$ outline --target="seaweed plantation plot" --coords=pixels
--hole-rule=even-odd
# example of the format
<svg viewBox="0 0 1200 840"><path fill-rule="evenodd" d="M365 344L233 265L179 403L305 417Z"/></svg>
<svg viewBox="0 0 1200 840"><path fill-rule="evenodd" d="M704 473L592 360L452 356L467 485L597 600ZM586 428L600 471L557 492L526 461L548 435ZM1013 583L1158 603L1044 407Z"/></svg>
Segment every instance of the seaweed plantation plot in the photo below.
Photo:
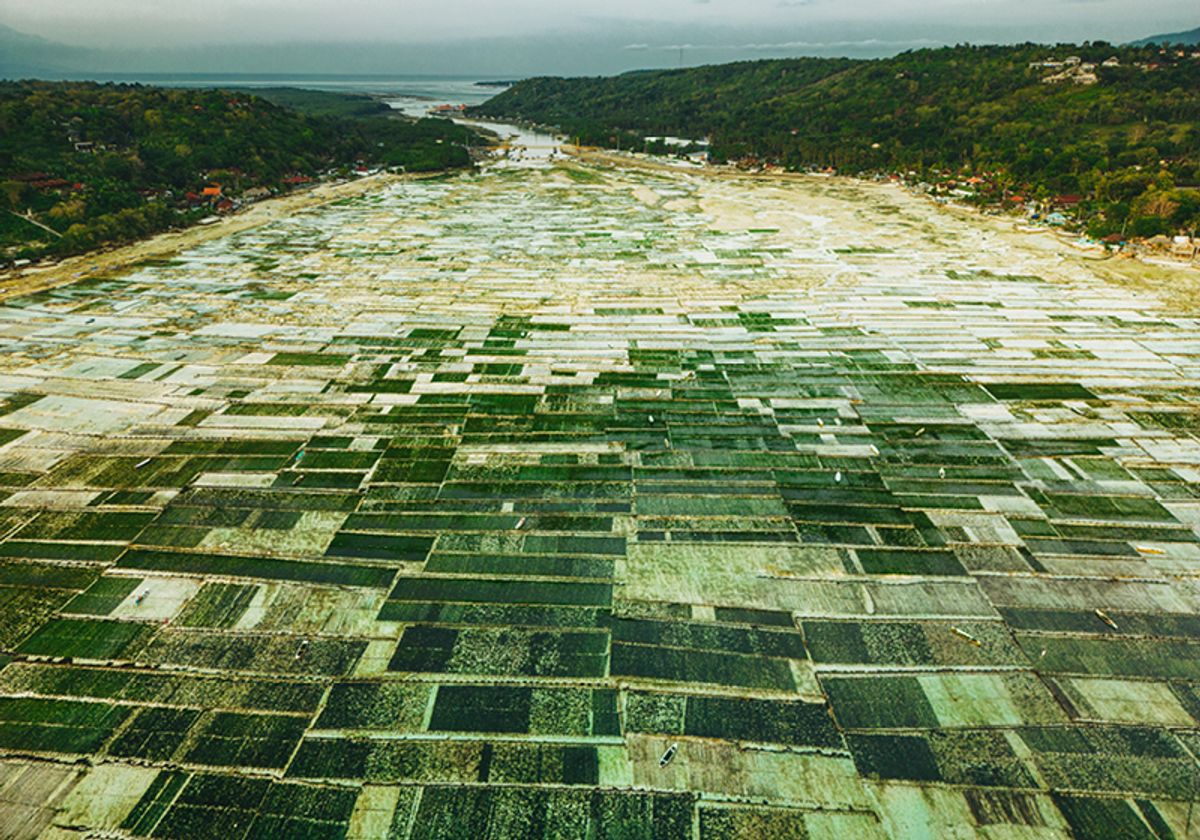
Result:
<svg viewBox="0 0 1200 840"><path fill-rule="evenodd" d="M1200 319L1105 279L1060 247L946 214L888 188L824 180L737 180L558 163L405 183L239 233L117 275L5 302L0 319L0 835L63 838L84 830L120 837L505 838L1185 838L1200 832Z"/></svg>

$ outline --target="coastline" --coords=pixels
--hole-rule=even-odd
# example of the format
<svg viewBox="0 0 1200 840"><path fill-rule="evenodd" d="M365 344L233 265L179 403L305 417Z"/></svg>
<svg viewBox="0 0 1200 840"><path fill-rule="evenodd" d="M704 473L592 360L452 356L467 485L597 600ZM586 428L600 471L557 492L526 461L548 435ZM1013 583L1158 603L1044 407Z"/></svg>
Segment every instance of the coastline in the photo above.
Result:
<svg viewBox="0 0 1200 840"><path fill-rule="evenodd" d="M370 192L393 183L440 177L455 170L440 170L435 172L406 174L380 173L345 182L325 184L260 201L240 212L208 225L195 224L187 228L161 233L133 243L71 257L47 266L32 266L0 273L0 302L125 270L143 261L162 258L215 239L268 224L299 211ZM938 203L936 209L960 218L967 218L1008 239L1021 241L1028 246L1057 252L1061 258L1085 264L1106 279L1162 295L1171 302L1191 310L1200 310L1200 266L1183 262L1165 264L1117 254L1101 257L1081 251L1069 238L1052 229L1021 231L1011 219L985 215L965 206ZM813 177L803 173L777 172L751 173L733 169L681 166L666 162L640 159L606 150L562 144L562 153L583 163L683 174L726 180L801 182ZM871 183L839 174L831 177L857 184Z"/></svg>
<svg viewBox="0 0 1200 840"><path fill-rule="evenodd" d="M0 273L0 301L48 290L127 269L145 260L160 259L199 244L270 223L293 213L343 199L362 195L390 184L442 176L455 170L440 170L435 172L407 174L380 173L344 182L323 184L304 190L262 200L239 212L207 225L194 224L186 228L165 232L128 244L69 257L46 266L31 266Z"/></svg>
<svg viewBox="0 0 1200 840"><path fill-rule="evenodd" d="M1200 266L1193 262L1156 260L1149 261L1135 255L1121 254L1102 255L1082 249L1075 244L1075 239L1052 228L1021 230L1016 219L987 215L967 206L935 202L926 197L904 191L915 199L922 198L939 211L984 226L1005 239L1030 247L1055 252L1062 259L1078 263L1107 281L1126 285L1130 288L1159 295L1167 302L1188 311L1200 311ZM813 176L807 174L787 172L751 173L729 168L693 167L631 157L607 150L563 145L564 153L582 162L613 166L626 166L652 171L668 172L729 180L750 180L803 181ZM850 183L884 186L843 175L827 176Z"/></svg>

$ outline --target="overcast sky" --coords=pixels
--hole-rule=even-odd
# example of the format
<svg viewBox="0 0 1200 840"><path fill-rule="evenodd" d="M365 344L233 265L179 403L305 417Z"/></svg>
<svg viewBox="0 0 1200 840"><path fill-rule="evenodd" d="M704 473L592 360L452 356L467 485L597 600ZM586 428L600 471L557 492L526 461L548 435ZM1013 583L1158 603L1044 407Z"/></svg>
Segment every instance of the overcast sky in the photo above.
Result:
<svg viewBox="0 0 1200 840"><path fill-rule="evenodd" d="M965 40L1128 40L1163 31L1176 31L1200 26L1200 4L1195 0L841 0L455 0L123 0L0 0L0 23L53 40L88 46L133 47L309 40L427 41L513 35L534 35L563 30L629 30L636 45L637 24L663 24L647 28L647 46L655 49L668 47L673 25L690 35L705 29L711 42L725 29L730 43L706 46L744 46L745 32L778 34L778 43L794 43L799 54L807 43L834 44L838 41L887 40L897 24L930 27L931 41ZM914 37L907 32L900 40L910 43Z"/></svg>

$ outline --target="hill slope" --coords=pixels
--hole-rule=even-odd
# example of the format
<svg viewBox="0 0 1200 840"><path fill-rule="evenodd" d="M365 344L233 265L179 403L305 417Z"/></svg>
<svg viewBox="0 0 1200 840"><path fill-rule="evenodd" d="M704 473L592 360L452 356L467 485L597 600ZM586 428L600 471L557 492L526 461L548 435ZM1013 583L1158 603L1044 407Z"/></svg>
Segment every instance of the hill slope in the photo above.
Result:
<svg viewBox="0 0 1200 840"><path fill-rule="evenodd" d="M1190 31L1156 35L1132 42L1132 46L1165 45L1173 45L1177 44L1192 45L1200 44L1200 26Z"/></svg>
<svg viewBox="0 0 1200 840"><path fill-rule="evenodd" d="M1099 202L1083 210L1108 223L1094 230L1122 229L1131 213L1145 215L1138 201L1158 208L1140 230L1148 234L1198 224L1192 196L1163 196L1177 184L1200 184L1200 61L1160 56L1158 48L1120 48L1098 44L1079 46L960 47L919 51L874 61L802 59L743 63L686 70L636 73L610 78L525 80L476 109L476 113L556 125L587 144L641 148L644 136L667 134L711 140L713 156L720 161L750 156L796 168L833 166L847 171L997 172L998 190L1015 189L1033 194L1086 193ZM1052 55L1060 61L1077 55L1083 66L1040 66ZM1114 57L1119 66L1098 66Z"/></svg>
<svg viewBox="0 0 1200 840"><path fill-rule="evenodd" d="M99 57L99 52L62 44L22 32L0 24L0 78L55 77L77 71Z"/></svg>
<svg viewBox="0 0 1200 840"><path fill-rule="evenodd" d="M361 162L419 171L469 165L470 131L443 120L410 121L377 116L357 117L378 104L368 98L296 91L273 92L269 95L297 106L294 111L245 92L173 89L92 83L0 82L0 258L81 252L102 243L127 240L190 221L222 208L222 201L252 200L267 192ZM209 184L221 184L220 194L202 195Z"/></svg>

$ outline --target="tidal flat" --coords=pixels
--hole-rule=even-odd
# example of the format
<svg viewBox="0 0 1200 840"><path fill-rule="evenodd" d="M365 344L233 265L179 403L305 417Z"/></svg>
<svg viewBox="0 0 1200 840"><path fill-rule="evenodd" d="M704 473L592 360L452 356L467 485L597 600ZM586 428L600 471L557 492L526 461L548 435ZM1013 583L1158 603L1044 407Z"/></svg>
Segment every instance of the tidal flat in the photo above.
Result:
<svg viewBox="0 0 1200 840"><path fill-rule="evenodd" d="M126 837L491 838L1186 838L1200 824L1200 470L1200 315L1173 296L1050 242L942 211L895 188L833 179L740 179L563 162L404 182L289 215L107 276L2 302L0 316L0 835L13 838Z"/></svg>

